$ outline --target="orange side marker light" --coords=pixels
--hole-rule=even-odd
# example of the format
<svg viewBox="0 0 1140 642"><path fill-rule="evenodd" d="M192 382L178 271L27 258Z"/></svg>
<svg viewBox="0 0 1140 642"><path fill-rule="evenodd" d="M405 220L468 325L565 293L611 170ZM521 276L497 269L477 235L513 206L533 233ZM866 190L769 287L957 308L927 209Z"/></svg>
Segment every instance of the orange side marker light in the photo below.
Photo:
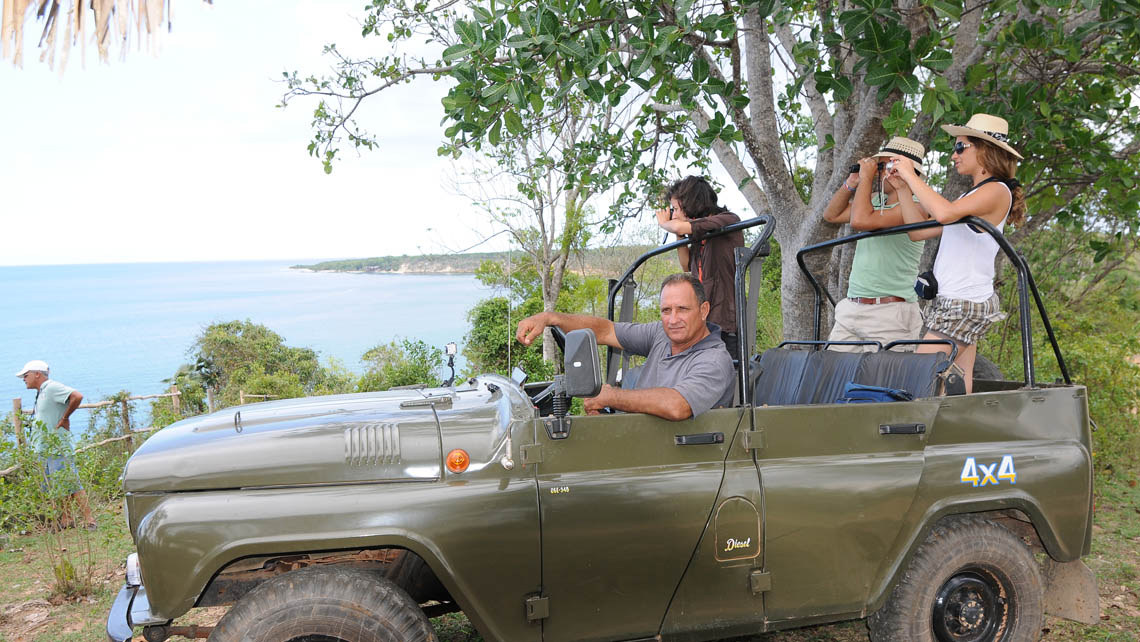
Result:
<svg viewBox="0 0 1140 642"><path fill-rule="evenodd" d="M449 471L453 473L461 473L467 470L470 464L470 458L467 452L461 449L454 449L447 454L446 461L446 466Z"/></svg>

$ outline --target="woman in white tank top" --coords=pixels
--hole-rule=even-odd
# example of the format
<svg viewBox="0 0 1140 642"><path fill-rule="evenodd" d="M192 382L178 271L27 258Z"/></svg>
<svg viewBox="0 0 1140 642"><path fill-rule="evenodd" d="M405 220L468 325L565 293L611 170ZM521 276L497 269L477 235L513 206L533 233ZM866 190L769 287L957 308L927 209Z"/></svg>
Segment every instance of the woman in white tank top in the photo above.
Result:
<svg viewBox="0 0 1140 642"><path fill-rule="evenodd" d="M952 203L939 195L915 173L909 159L899 156L892 158L892 178L906 183L930 217L947 226L910 232L913 241L942 236L934 268L939 290L936 299L928 308L924 319L928 330L925 339L952 339L958 346L957 365L962 369L967 391L972 391L972 373L978 341L993 323L1004 318L993 286L995 257L999 247L989 234L974 231L969 225L948 225L970 215L984 219L1000 231L1009 223L1017 226L1024 218L1024 196L1015 176L1020 154L1008 144L1008 124L1004 119L986 114L974 114L965 126L943 125L942 129L956 138L951 158L958 173L972 177L973 188ZM945 346L919 345L918 352L946 351ZM913 212L906 222L911 223L926 221Z"/></svg>

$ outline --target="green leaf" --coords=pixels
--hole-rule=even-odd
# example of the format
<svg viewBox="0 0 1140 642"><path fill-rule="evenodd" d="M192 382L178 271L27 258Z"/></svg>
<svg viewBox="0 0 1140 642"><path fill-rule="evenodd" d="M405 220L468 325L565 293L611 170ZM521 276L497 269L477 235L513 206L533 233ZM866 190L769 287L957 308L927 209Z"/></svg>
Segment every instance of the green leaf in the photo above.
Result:
<svg viewBox="0 0 1140 642"><path fill-rule="evenodd" d="M485 104L489 105L493 105L501 100L506 93L509 87L507 84L492 84L485 87L481 93L482 96L485 100Z"/></svg>
<svg viewBox="0 0 1140 642"><path fill-rule="evenodd" d="M477 49L476 47L466 44L457 44L445 49L442 55L445 62L452 62L459 59L464 58Z"/></svg>
<svg viewBox="0 0 1140 642"><path fill-rule="evenodd" d="M960 19L963 7L961 1L951 0L932 0L931 5L937 13L946 18L956 21Z"/></svg>
<svg viewBox="0 0 1140 642"><path fill-rule="evenodd" d="M498 146L501 140L502 121L500 119L496 119L488 131L488 142L493 146Z"/></svg>
<svg viewBox="0 0 1140 642"><path fill-rule="evenodd" d="M523 84L520 80L516 80L509 83L508 87L507 96L508 100L517 108L522 108L527 104L524 92Z"/></svg>
<svg viewBox="0 0 1140 642"><path fill-rule="evenodd" d="M508 110L502 116L508 131L513 135L518 135L522 133L523 129L522 121L517 112Z"/></svg>
<svg viewBox="0 0 1140 642"><path fill-rule="evenodd" d="M878 86L885 85L892 82L896 78L898 74L890 69L878 65L878 61L872 61L872 65L866 75L866 83L871 86Z"/></svg>
<svg viewBox="0 0 1140 642"><path fill-rule="evenodd" d="M951 52L945 49L936 48L923 60L923 64L930 69L941 72L949 68L953 62L953 58Z"/></svg>
<svg viewBox="0 0 1140 642"><path fill-rule="evenodd" d="M919 92L921 88L918 78L912 74L900 74L895 84L903 93L910 94L915 94Z"/></svg>
<svg viewBox="0 0 1140 642"><path fill-rule="evenodd" d="M575 41L571 40L563 40L558 42L557 47L560 52L569 58L585 58L587 55L587 51L582 45Z"/></svg>
<svg viewBox="0 0 1140 642"><path fill-rule="evenodd" d="M835 100L840 101L845 101L853 94L853 84L850 78L846 76L841 76L834 79L833 91Z"/></svg>
<svg viewBox="0 0 1140 642"><path fill-rule="evenodd" d="M636 59L635 59L631 65L631 69L630 74L635 78L641 77L649 68L652 63L652 58L650 54L646 54Z"/></svg>
<svg viewBox="0 0 1140 642"><path fill-rule="evenodd" d="M456 33L464 44L473 45L477 44L480 39L480 31L477 25L473 23L461 20L457 20L455 24Z"/></svg>
<svg viewBox="0 0 1140 642"><path fill-rule="evenodd" d="M692 75L693 80L699 83L703 83L708 78L710 69L707 61L702 57L698 55L695 58L693 62Z"/></svg>

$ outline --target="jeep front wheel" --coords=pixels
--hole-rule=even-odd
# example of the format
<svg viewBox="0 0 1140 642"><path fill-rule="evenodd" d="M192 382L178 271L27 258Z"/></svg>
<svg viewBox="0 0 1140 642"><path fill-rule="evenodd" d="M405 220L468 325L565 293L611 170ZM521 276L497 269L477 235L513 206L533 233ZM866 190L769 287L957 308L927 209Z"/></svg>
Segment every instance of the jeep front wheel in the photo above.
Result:
<svg viewBox="0 0 1140 642"><path fill-rule="evenodd" d="M874 642L1035 642L1038 638L1043 620L1043 589L1037 562L1027 547L1010 531L994 523L976 518L953 518L935 527L916 553L909 567L883 607L867 619Z"/></svg>
<svg viewBox="0 0 1140 642"><path fill-rule="evenodd" d="M417 604L393 582L363 570L337 567L311 567L279 576L260 585L243 597L218 623L208 639L213 642L435 642L436 638L429 622Z"/></svg>

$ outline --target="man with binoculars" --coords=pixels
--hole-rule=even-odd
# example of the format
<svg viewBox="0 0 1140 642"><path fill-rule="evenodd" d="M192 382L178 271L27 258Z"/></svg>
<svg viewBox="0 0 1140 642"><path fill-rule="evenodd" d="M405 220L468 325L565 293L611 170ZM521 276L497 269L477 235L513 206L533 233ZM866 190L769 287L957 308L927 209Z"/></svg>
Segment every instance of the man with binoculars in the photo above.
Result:
<svg viewBox="0 0 1140 642"><path fill-rule="evenodd" d="M912 241L905 233L863 239L857 242L846 298L836 305L834 324L828 341L877 341L885 344L893 340L918 340L922 326L922 320L914 287L924 243ZM904 224L903 209L922 210L906 183L897 177L888 177L887 158L901 155L913 161L916 171L920 172L925 151L921 144L903 137L894 137L875 155L851 166L849 175L837 190L824 212L825 221L837 225L849 222L853 231L870 231ZM831 345L828 349L849 351L874 350L875 346Z"/></svg>

